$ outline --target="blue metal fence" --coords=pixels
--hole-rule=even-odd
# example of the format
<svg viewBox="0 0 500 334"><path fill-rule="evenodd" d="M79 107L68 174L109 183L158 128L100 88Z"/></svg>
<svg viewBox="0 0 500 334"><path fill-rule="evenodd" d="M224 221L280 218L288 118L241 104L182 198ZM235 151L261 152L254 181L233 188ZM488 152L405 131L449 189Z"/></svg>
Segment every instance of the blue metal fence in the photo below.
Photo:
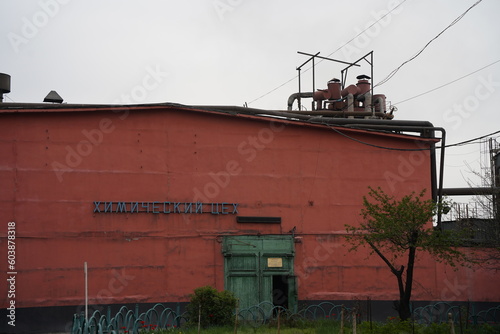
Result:
<svg viewBox="0 0 500 334"><path fill-rule="evenodd" d="M170 328L183 326L187 321L186 315L160 304L156 305L145 312L139 314L138 308L131 310L124 306L112 317L109 310L107 316L96 310L86 322L84 314L75 314L71 334L116 334L121 333L138 334L141 329ZM279 315L283 321L328 319L340 320L344 309L344 321L352 321L353 309L327 302L307 306L295 313L280 306L275 306L270 302L263 302L257 305L238 311L238 322L253 327L258 327L271 321L276 320ZM489 309L476 312L474 304L464 305L451 304L446 302L439 302L434 304L416 308L413 312L413 320L418 323L425 324L447 322L448 314L452 313L452 319L457 323L466 321L474 325L486 323L491 324L500 324L500 305Z"/></svg>
<svg viewBox="0 0 500 334"><path fill-rule="evenodd" d="M75 314L73 318L72 334L106 334L123 333L126 331L131 334L137 334L142 329L148 329L178 327L185 323L186 319L173 310L161 304L156 304L155 306L143 313L138 313L138 307L133 311L124 306L112 317L108 314L107 316L96 310L87 321L83 314Z"/></svg>
<svg viewBox="0 0 500 334"><path fill-rule="evenodd" d="M302 319L307 320L329 319L336 320L340 320L343 308L344 309L345 319L350 319L352 311L350 308L345 307L328 302L323 302L319 304L310 305L295 313L280 306L275 306L270 302L261 302L261 303L239 311L238 314L238 321L241 323L248 324L252 326L260 326L272 320L276 320L279 315L284 321L290 321Z"/></svg>
<svg viewBox="0 0 500 334"><path fill-rule="evenodd" d="M500 305L498 306L477 312L474 303L468 304L453 304L446 302L439 302L437 303L416 308L413 312L413 317L416 322L424 324L439 323L448 321L448 314L452 314L452 318L455 323L463 322L467 322L475 325L487 323L490 324L496 324L500 323Z"/></svg>

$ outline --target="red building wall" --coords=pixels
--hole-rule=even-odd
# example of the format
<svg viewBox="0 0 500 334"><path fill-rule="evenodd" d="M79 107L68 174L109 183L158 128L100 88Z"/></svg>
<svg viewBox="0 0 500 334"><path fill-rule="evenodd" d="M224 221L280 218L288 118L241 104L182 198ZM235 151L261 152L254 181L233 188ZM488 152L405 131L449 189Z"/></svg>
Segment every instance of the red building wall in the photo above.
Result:
<svg viewBox="0 0 500 334"><path fill-rule="evenodd" d="M80 305L84 302L84 261L89 265L89 293L92 304L146 303L187 301L194 288L205 285L224 289L224 261L221 251L221 234L288 234L294 227L297 238L295 264L299 300L341 300L370 297L375 300L394 300L397 296L395 280L382 262L375 258L366 258L368 252L348 253L343 241L344 225L359 222L362 199L369 186L380 186L387 192L400 195L426 188L431 191L431 168L429 152L389 150L363 144L403 149L428 147L432 140L408 136L339 128L251 116L225 114L163 106L121 108L78 108L69 106L65 109L2 111L0 127L0 222L16 221L16 307ZM446 297L458 300L500 301L500 294L490 273L465 269L455 272L423 256L418 265L414 298L418 300L442 300ZM95 213L95 202L143 202L222 203L237 204L238 215L282 217L282 224L238 224L234 214ZM6 227L0 231L0 257L6 259ZM7 291L6 280L0 280L0 291ZM7 307L8 300L3 296L2 307Z"/></svg>

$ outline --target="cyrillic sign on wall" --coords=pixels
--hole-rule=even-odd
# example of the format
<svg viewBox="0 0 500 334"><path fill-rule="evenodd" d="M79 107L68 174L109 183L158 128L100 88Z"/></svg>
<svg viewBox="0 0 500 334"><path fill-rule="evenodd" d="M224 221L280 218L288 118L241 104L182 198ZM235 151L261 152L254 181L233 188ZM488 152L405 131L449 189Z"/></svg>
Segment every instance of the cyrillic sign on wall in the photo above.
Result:
<svg viewBox="0 0 500 334"><path fill-rule="evenodd" d="M206 213L215 214L238 214L238 203L227 203L223 202L219 203L181 202L158 201L148 202L106 202L94 201L94 213L142 213L165 214L202 214Z"/></svg>

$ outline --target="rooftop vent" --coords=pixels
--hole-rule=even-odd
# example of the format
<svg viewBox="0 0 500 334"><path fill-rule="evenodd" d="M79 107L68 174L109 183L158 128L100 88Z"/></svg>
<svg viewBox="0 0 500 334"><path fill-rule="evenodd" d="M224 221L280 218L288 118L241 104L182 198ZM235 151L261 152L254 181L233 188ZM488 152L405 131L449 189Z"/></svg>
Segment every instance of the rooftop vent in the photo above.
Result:
<svg viewBox="0 0 500 334"><path fill-rule="evenodd" d="M9 93L11 88L11 79L10 75L2 73L0 73L0 102L3 102L3 94L5 93Z"/></svg>
<svg viewBox="0 0 500 334"><path fill-rule="evenodd" d="M53 90L48 93L48 95L44 98L43 102L61 103L63 102L63 98L55 91Z"/></svg>
<svg viewBox="0 0 500 334"><path fill-rule="evenodd" d="M361 80L366 80L371 79L371 77L367 75L363 74L362 75L358 75L356 78L356 79Z"/></svg>

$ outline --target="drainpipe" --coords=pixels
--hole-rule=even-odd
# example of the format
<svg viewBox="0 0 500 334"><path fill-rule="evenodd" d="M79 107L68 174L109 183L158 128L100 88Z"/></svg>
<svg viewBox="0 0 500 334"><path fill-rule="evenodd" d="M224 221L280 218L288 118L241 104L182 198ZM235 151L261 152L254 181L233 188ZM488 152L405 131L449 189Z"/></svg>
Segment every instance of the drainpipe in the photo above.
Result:
<svg viewBox="0 0 500 334"><path fill-rule="evenodd" d="M441 148L440 169L440 173L438 193L438 204L440 209L442 209L443 186L444 164L445 152L446 142L445 144L446 136L446 132L444 128L436 128L436 130L441 132L442 136L441 141ZM440 210L438 214L437 227L440 230L442 230L441 221L442 217L442 210ZM433 146L432 150L434 155L435 155L435 144L433 144Z"/></svg>

